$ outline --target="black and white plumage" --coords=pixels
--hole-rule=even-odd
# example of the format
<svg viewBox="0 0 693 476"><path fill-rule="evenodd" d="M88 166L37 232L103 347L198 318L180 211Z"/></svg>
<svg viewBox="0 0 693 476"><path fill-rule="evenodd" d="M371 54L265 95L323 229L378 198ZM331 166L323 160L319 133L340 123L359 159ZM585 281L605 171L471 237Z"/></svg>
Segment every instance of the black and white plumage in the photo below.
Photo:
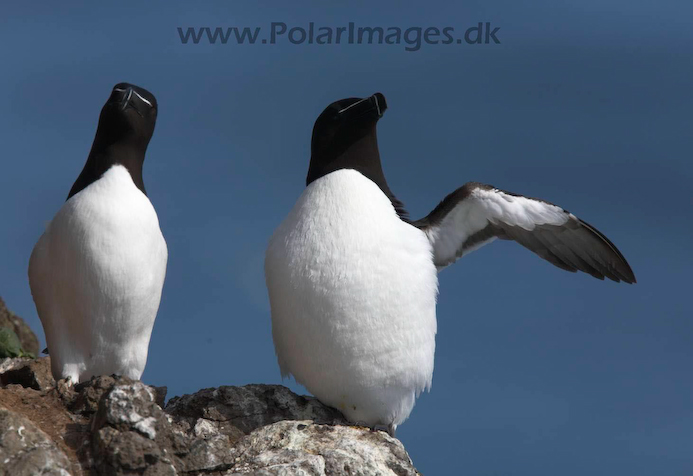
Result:
<svg viewBox="0 0 693 476"><path fill-rule="evenodd" d="M154 130L158 107L155 97L144 89L124 82L115 86L101 113L95 139L85 166L69 192L68 198L50 223L34 248L29 262L29 280L33 298L44 329L51 358L52 372L56 379L67 378L74 384L95 375L116 374L139 379L145 367L150 336L159 305L165 276L168 253L155 210L146 195L142 175L145 152Z"/></svg>
<svg viewBox="0 0 693 476"><path fill-rule="evenodd" d="M571 272L582 271L602 280L606 277L617 282L635 283L636 279L630 267L621 253L610 240L595 228L558 206L543 200L531 198L501 190L489 185L473 182L469 182L448 196L426 217L411 223L426 233L433 247L435 265L440 269L495 239L513 240L560 268Z"/></svg>
<svg viewBox="0 0 693 476"><path fill-rule="evenodd" d="M603 234L563 209L551 203L506 192L487 185L470 182L445 198L427 217L413 221L389 187L383 173L377 143L376 125L387 106L384 96L379 93L367 98L349 98L333 103L322 112L314 126L307 186L292 210L272 236L266 252L265 270L271 308L273 337L282 375L292 375L322 402L341 410L349 420L373 426L386 426L392 431L408 417L420 392L431 387L436 329L437 272L466 254L496 239L513 239L564 270L587 272L595 277L635 283L633 272L619 251Z"/></svg>

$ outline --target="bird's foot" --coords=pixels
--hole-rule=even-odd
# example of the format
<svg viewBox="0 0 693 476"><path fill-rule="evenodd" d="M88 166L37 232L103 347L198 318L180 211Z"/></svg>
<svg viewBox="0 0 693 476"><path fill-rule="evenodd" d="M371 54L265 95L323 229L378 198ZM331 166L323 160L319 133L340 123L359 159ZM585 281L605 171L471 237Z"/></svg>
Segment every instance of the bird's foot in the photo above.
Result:
<svg viewBox="0 0 693 476"><path fill-rule="evenodd" d="M56 386L60 388L65 388L65 389L74 387L75 383L72 376L69 376L62 379L61 379L56 382Z"/></svg>
<svg viewBox="0 0 693 476"><path fill-rule="evenodd" d="M371 432L380 431L387 432L391 437L395 438L396 425L391 424L387 425L377 424L373 425L363 422L358 421L353 424L354 427L368 428Z"/></svg>

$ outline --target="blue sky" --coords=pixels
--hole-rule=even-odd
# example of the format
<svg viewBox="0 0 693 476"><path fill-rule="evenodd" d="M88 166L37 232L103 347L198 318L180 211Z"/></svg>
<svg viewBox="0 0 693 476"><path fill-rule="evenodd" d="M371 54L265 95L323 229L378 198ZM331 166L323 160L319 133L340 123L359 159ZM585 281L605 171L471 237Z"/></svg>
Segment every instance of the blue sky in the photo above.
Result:
<svg viewBox="0 0 693 476"><path fill-rule="evenodd" d="M604 232L623 252L637 275L638 285L628 286L563 272L513 243L497 242L469 255L440 274L439 331L432 392L424 395L398 433L418 468L426 474L513 475L681 475L693 472L693 324L689 307L692 223L691 156L693 54L692 5L688 2L599 1L518 3L509 0L484 2L260 2L226 1L95 4L91 2L12 2L4 6L0 42L3 60L2 167L0 174L0 296L44 339L25 276L32 247L67 195L89 152L100 110L114 84L125 80L149 89L159 99L159 119L145 162L144 179L170 250L168 273L143 381L169 387L169 397L213 386L281 382L272 344L262 261L267 240L303 190L310 152L312 122L328 103L346 97L385 93L390 107L379 124L379 144L388 183L416 219L426 214L447 194L470 179L558 203ZM401 45L217 44L181 44L176 27L262 27L264 36L273 21L306 28L311 21L318 25L454 27L457 35L483 21L498 27L499 45L426 45L411 53Z"/></svg>

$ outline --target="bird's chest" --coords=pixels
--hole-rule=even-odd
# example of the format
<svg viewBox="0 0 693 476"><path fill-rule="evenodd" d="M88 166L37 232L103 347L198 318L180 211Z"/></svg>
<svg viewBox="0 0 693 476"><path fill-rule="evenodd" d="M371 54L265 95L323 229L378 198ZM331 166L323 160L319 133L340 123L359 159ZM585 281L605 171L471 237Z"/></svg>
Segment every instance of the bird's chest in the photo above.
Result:
<svg viewBox="0 0 693 476"><path fill-rule="evenodd" d="M54 241L64 248L68 248L90 253L95 257L101 256L105 259L122 259L130 255L134 259L144 258L150 253L158 253L159 249L165 247L155 212L147 197L137 189L126 170L121 167L114 167L101 178L68 200L51 224L50 230Z"/></svg>
<svg viewBox="0 0 693 476"><path fill-rule="evenodd" d="M401 221L389 200L375 184L354 170L342 170L328 175L313 183L307 188L286 220L278 230L270 245L275 245L275 256L291 273L290 279L307 279L314 285L324 285L330 283L329 287L353 289L413 268L422 257L430 260L430 245L421 231Z"/></svg>

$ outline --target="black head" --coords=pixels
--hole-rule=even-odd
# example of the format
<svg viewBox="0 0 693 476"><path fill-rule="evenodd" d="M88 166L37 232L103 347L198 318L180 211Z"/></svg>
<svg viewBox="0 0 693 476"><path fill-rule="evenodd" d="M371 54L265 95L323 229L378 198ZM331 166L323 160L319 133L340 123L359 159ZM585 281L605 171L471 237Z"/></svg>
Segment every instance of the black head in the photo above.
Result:
<svg viewBox="0 0 693 476"><path fill-rule="evenodd" d="M379 162L379 156L377 147L376 124L388 106L382 93L377 93L372 96L365 98L349 98L340 100L331 104L320 114L315 123L312 137L310 166L307 179L307 184L331 172L344 168L352 168L355 163Z"/></svg>
<svg viewBox="0 0 693 476"><path fill-rule="evenodd" d="M342 169L354 169L377 184L390 199L400 215L405 218L406 212L402 204L391 192L383 174L377 142L376 124L388 107L383 94L377 93L367 98L347 98L332 103L320 114L315 123L312 136L310 164L306 182L307 185L332 172Z"/></svg>
<svg viewBox="0 0 693 476"><path fill-rule="evenodd" d="M129 141L142 144L146 147L153 134L158 111L158 105L155 97L147 90L128 83L118 83L114 87L108 100L102 109L97 132L97 139L101 134L103 140L110 141Z"/></svg>
<svg viewBox="0 0 693 476"><path fill-rule="evenodd" d="M109 98L101 110L97 131L90 153L84 168L71 190L68 199L98 179L114 164L121 164L127 168L135 184L146 194L142 178L142 167L146 150L154 131L158 110L156 98L147 90L128 83L118 83L114 87Z"/></svg>

